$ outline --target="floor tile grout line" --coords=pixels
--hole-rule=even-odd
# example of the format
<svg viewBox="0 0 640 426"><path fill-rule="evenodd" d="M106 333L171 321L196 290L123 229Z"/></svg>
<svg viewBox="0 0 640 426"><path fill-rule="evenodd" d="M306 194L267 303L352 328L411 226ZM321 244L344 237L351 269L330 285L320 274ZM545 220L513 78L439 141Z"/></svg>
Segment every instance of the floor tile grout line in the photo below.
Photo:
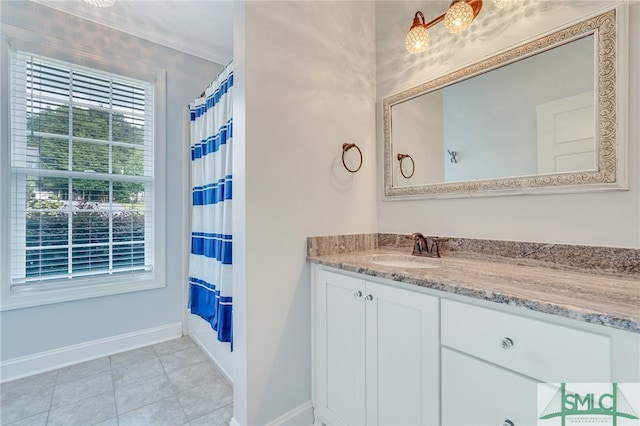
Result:
<svg viewBox="0 0 640 426"><path fill-rule="evenodd" d="M164 374L167 375L167 372L163 362L162 361L161 357L157 350L156 346L154 344L153 348L159 361L163 371L164 371Z"/></svg>
<svg viewBox="0 0 640 426"><path fill-rule="evenodd" d="M153 401L136 408L122 413L117 415L118 423L121 416L123 416L133 412L160 402L171 399L173 397L171 396L167 396L169 397L162 398L156 401ZM185 418L187 418L186 415L185 413Z"/></svg>
<svg viewBox="0 0 640 426"><path fill-rule="evenodd" d="M233 401L232 401L207 413L203 414L202 415L197 417L192 420L188 420L190 425L193 420L194 422L217 411L219 411L231 405L233 405Z"/></svg>
<svg viewBox="0 0 640 426"><path fill-rule="evenodd" d="M160 374L156 374L151 376L140 378L137 379L131 382L125 382L124 384L120 384L118 387L128 386L147 380L157 377L161 376L162 374L161 372ZM134 362L127 364L127 367L130 367L131 365L143 363L147 361L141 361L137 362ZM163 372L165 371L163 366L159 358L158 357L158 361L161 367ZM116 386L116 381L114 377L114 389Z"/></svg>
<svg viewBox="0 0 640 426"><path fill-rule="evenodd" d="M53 406L53 401L55 394L55 388L52 394L51 399L49 406L49 411L69 406L86 400L94 397L101 394L107 393L109 391L103 391L96 394L81 397L81 398L73 401L62 404L57 406ZM95 375L86 376L78 380L81 380L99 375L105 375L108 373L104 371ZM70 382L68 383L64 383L60 385L61 386L69 385L75 382ZM113 380L112 382L112 388L113 386ZM57 384L54 386L60 386Z"/></svg>
<svg viewBox="0 0 640 426"><path fill-rule="evenodd" d="M174 353L193 348L194 347L198 347L193 340L187 335L183 335L183 336L174 340L178 340L183 339L188 337L192 344L187 345L186 347L181 347L183 348L173 350L162 354L158 353L157 348L157 347L163 345L161 344L169 342L171 341L162 342L152 345L158 356L163 355L171 354ZM182 345L178 344L173 345L176 346L180 347Z"/></svg>
<svg viewBox="0 0 640 426"><path fill-rule="evenodd" d="M154 345L154 349L163 368L168 375L170 372L166 370L164 363L162 361L162 357L164 356L175 355L175 354L196 348L199 352L202 352L202 349L200 348L194 343L193 345L169 352L161 354L159 354L155 346L157 345ZM172 372L191 365L193 364L189 364L187 365L183 365L179 368L177 368L171 371Z"/></svg>
<svg viewBox="0 0 640 426"><path fill-rule="evenodd" d="M51 413L53 402L53 400L55 393L56 388L58 384L58 377L60 369L56 369L55 371L54 384L50 397L49 404L47 412L47 416L45 422L46 426L49 422L49 418Z"/></svg>
<svg viewBox="0 0 640 426"><path fill-rule="evenodd" d="M167 379L173 391L173 393L180 406L188 424L197 419L190 419L185 410L185 408L179 396L181 392L178 392L176 387L169 378L168 374L160 356L160 354L158 354L162 366L167 376ZM163 354L166 355L174 354L176 353L191 349L194 347L199 351L203 350L194 344L188 347L183 348L179 350L173 351L169 353ZM204 362L199 362L199 363L183 365L179 368L172 370L172 372L177 371L181 369L191 367L191 366L203 363ZM216 410L204 414L198 418L211 413ZM154 345L154 351L155 349L157 354L157 349ZM209 360L205 361L211 364ZM219 409L223 407L219 407Z"/></svg>
<svg viewBox="0 0 640 426"><path fill-rule="evenodd" d="M119 417L119 411L117 402L116 391L115 380L112 362L112 358L113 357L109 356L109 366L111 374L112 384L112 389L114 401L116 417L116 423L119 424L118 415Z"/></svg>
<svg viewBox="0 0 640 426"><path fill-rule="evenodd" d="M171 396L167 396L169 397L162 398L158 400L150 402L135 408L120 413L118 409L117 400L116 401L116 406L117 416L123 415L144 407L151 405L158 402L163 401L169 398L171 398ZM160 377L164 377L169 382L170 386L171 384L166 374L161 374L156 376L155 376L132 383L134 385L143 381L148 380L154 379ZM129 384L125 385L129 387ZM115 389L114 387L114 391L115 393ZM176 396L175 394L172 396ZM115 395L114 398L115 400Z"/></svg>
<svg viewBox="0 0 640 426"><path fill-rule="evenodd" d="M178 396L177 394L176 396L175 396L181 409L185 419L186 419L188 424L190 424L191 421L188 416L183 405ZM174 391L175 393L175 390Z"/></svg>
<svg viewBox="0 0 640 426"><path fill-rule="evenodd" d="M65 385L71 383L88 378L94 376L107 373L106 368L105 370L91 371L90 373L81 375L77 377L72 376L72 380L67 380L62 383L57 383L60 379L60 372L64 370L71 369L80 365L97 361L105 358L110 362L110 355L106 355L91 359L87 361L83 361L78 363L65 366L54 370L56 373L56 377L55 381L57 385Z"/></svg>
<svg viewBox="0 0 640 426"><path fill-rule="evenodd" d="M229 405L229 404L233 404L233 398L231 401L203 414L193 419L189 419L189 422L194 421L199 418L208 415L225 407ZM206 383L202 384L202 383L180 393L185 393L195 389L202 388L203 388L210 385L210 383ZM224 377L220 374L215 366L213 366L216 371L226 383L228 383ZM181 405L183 404L180 401Z"/></svg>
<svg viewBox="0 0 640 426"><path fill-rule="evenodd" d="M57 370L55 369L42 372L29 376L22 377L4 382L0 384L0 394L6 395L7 387L11 387L14 383L19 382L32 380L39 376L51 374L55 373L57 376ZM24 396L28 394L37 392L43 389L38 389L34 390L23 391L15 395L8 397L3 397L0 395L0 400L6 400ZM55 376L51 381L50 387L55 384ZM1 389L5 388L4 391Z"/></svg>
<svg viewBox="0 0 640 426"><path fill-rule="evenodd" d="M177 401L180 405L182 411L186 419L189 420L181 404L175 389L169 378L164 365L163 365L155 345L151 345L158 360L162 369L163 373L158 375L143 379L130 383L126 384L126 386L130 386L143 381L148 380L159 377L163 377L169 384L173 392L173 396ZM128 411L120 413L118 409L117 400L116 401L116 409L118 421L120 416L131 412L151 405L165 400L171 398L171 396L155 401L149 403ZM114 381L114 394L115 392L115 379ZM115 393L114 398L115 400Z"/></svg>
<svg viewBox="0 0 640 426"><path fill-rule="evenodd" d="M31 417L39 415L48 411L48 409L44 410L37 413L32 413L23 417L20 417L12 420L11 423L4 423L1 414L1 410L0 413L0 426L5 426L5 425L9 426L13 424ZM29 393L14 397L3 400L2 403L5 404L9 401L13 399L21 398L28 395L32 393L37 393L37 391L33 392L29 392Z"/></svg>
<svg viewBox="0 0 640 426"><path fill-rule="evenodd" d="M167 380L173 392L173 396L177 401L180 407L185 419L187 420L187 424L190 424L190 420L185 411L183 404L180 400L177 390L173 383L170 379L165 367L161 359L159 353L158 355L159 360L160 358L160 362L165 373ZM157 355L157 349L154 345L154 351L155 349Z"/></svg>

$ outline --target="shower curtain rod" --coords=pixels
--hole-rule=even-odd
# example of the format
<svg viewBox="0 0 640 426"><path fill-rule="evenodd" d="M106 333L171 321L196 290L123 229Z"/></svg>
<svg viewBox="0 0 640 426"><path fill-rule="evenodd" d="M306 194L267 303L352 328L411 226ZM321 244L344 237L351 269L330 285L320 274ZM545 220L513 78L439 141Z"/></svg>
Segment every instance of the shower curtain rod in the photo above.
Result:
<svg viewBox="0 0 640 426"><path fill-rule="evenodd" d="M206 87L204 91L200 94L200 98L201 97L205 96L206 88L212 87L211 86L216 79L222 74L233 61L234 60L232 60L228 62L224 67L211 81Z"/></svg>
<svg viewBox="0 0 640 426"><path fill-rule="evenodd" d="M216 79L222 74L233 61L233 59L229 61L223 68L210 82L202 92L199 97L201 98L202 97L205 95L206 91L207 88L211 87L211 86ZM188 103L187 108L190 109L190 104L189 105Z"/></svg>

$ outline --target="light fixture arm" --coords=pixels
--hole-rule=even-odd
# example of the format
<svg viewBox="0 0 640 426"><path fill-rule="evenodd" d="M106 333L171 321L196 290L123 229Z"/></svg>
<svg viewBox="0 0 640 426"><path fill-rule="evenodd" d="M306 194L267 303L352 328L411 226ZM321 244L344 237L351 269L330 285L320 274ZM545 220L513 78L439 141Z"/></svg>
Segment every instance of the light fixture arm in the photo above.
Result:
<svg viewBox="0 0 640 426"><path fill-rule="evenodd" d="M430 28L435 25L444 20L446 13L441 14L441 15L430 21L425 25L427 29Z"/></svg>
<svg viewBox="0 0 640 426"><path fill-rule="evenodd" d="M414 16L413 22L410 28L410 30L416 27L417 26L425 26L425 19L423 14L421 11L417 11Z"/></svg>

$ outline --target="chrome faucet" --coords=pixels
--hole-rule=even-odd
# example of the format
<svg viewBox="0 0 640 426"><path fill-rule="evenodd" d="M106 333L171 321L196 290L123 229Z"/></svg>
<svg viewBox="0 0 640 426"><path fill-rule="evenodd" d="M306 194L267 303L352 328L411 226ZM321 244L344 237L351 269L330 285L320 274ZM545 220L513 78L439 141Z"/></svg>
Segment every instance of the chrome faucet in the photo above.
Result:
<svg viewBox="0 0 640 426"><path fill-rule="evenodd" d="M438 243L448 241L448 238L432 237L428 236L424 237L421 233L417 232L411 235L411 237L414 241L412 255L428 257L440 257L439 248Z"/></svg>

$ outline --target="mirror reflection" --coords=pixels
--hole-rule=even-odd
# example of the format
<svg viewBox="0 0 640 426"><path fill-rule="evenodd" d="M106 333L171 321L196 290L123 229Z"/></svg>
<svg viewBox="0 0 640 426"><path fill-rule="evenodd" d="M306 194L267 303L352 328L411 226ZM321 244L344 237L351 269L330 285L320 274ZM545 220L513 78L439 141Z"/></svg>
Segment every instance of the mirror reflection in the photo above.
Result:
<svg viewBox="0 0 640 426"><path fill-rule="evenodd" d="M534 175L597 170L596 112L594 90L596 65L595 54L595 36L590 34L565 44L459 82L390 105L392 185L398 187ZM411 155L413 161L400 161L398 155Z"/></svg>

